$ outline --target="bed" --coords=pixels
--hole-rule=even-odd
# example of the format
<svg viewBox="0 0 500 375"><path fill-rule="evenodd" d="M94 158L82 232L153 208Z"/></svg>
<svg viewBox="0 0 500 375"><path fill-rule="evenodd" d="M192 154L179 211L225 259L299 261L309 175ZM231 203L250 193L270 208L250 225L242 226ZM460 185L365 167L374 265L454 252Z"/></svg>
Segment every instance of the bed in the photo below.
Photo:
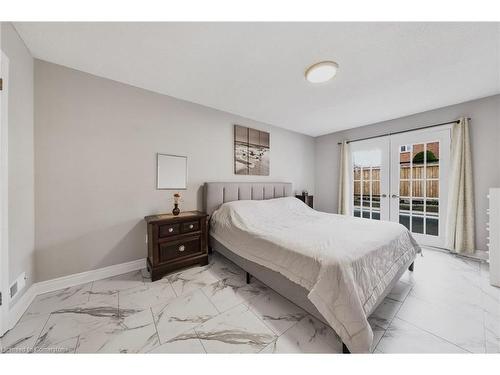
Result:
<svg viewBox="0 0 500 375"><path fill-rule="evenodd" d="M209 243L211 248L235 263L251 275L333 328L342 340L344 352L369 353L373 339L373 333L367 318L388 294L407 268L413 269L413 263L420 248L406 228L396 223L370 220L325 213L314 210L293 196L291 183L209 182L204 187L206 213L210 215Z"/></svg>

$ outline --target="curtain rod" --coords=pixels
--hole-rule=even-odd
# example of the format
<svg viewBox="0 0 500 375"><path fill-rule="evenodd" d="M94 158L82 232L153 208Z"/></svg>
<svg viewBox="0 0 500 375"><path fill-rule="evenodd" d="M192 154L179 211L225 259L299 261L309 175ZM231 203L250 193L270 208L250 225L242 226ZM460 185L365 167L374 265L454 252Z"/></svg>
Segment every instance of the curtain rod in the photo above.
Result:
<svg viewBox="0 0 500 375"><path fill-rule="evenodd" d="M373 136L351 140L346 141L346 143L350 143L355 142L372 139L382 137L399 134L413 131L425 129L454 123L459 123L460 120L455 120L453 121L449 121L447 122L430 125L425 126L417 128L388 133L380 135ZM342 142L338 142L338 146L342 144ZM471 117L466 119L471 120Z"/></svg>

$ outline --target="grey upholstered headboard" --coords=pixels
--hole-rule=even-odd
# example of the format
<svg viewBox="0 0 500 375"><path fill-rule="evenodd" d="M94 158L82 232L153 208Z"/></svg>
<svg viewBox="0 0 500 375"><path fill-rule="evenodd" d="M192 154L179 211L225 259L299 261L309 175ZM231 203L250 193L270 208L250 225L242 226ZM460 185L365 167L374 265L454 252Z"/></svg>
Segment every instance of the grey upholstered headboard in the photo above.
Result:
<svg viewBox="0 0 500 375"><path fill-rule="evenodd" d="M290 196L292 195L292 184L280 182L273 183L243 182L206 182L204 188L204 199L205 211L210 215L223 203L239 200L259 200L276 198Z"/></svg>

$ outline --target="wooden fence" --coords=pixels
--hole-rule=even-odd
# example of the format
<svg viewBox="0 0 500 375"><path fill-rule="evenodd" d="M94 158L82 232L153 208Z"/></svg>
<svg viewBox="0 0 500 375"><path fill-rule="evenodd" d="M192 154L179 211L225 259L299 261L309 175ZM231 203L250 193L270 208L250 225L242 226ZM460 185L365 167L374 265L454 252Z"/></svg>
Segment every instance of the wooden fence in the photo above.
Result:
<svg viewBox="0 0 500 375"><path fill-rule="evenodd" d="M411 197L424 197L424 192L427 198L439 198L439 164L429 165L415 165L412 167L403 164L400 168L400 188L399 195L402 197L410 197L410 188L413 189ZM363 189L363 195L370 195L370 186L372 196L380 196L380 171L378 168L366 169L355 168L354 173L354 195L357 196L361 195L361 186ZM361 181L361 176L363 181Z"/></svg>

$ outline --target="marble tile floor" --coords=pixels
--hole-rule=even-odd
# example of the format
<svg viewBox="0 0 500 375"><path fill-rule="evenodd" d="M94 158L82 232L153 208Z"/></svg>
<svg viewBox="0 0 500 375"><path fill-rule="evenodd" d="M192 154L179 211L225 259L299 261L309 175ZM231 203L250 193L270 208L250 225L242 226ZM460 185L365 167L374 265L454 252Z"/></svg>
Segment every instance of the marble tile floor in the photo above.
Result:
<svg viewBox="0 0 500 375"><path fill-rule="evenodd" d="M12 353L340 353L341 347L340 340L333 330L258 281L253 277L251 284L246 284L244 271L215 253L207 266L187 269L152 283L146 269L38 296L14 328L0 339L0 346L3 352ZM373 353L500 353L500 289L488 285L488 264L424 248L423 257L417 257L414 273L406 272L383 302L369 319L374 332Z"/></svg>

